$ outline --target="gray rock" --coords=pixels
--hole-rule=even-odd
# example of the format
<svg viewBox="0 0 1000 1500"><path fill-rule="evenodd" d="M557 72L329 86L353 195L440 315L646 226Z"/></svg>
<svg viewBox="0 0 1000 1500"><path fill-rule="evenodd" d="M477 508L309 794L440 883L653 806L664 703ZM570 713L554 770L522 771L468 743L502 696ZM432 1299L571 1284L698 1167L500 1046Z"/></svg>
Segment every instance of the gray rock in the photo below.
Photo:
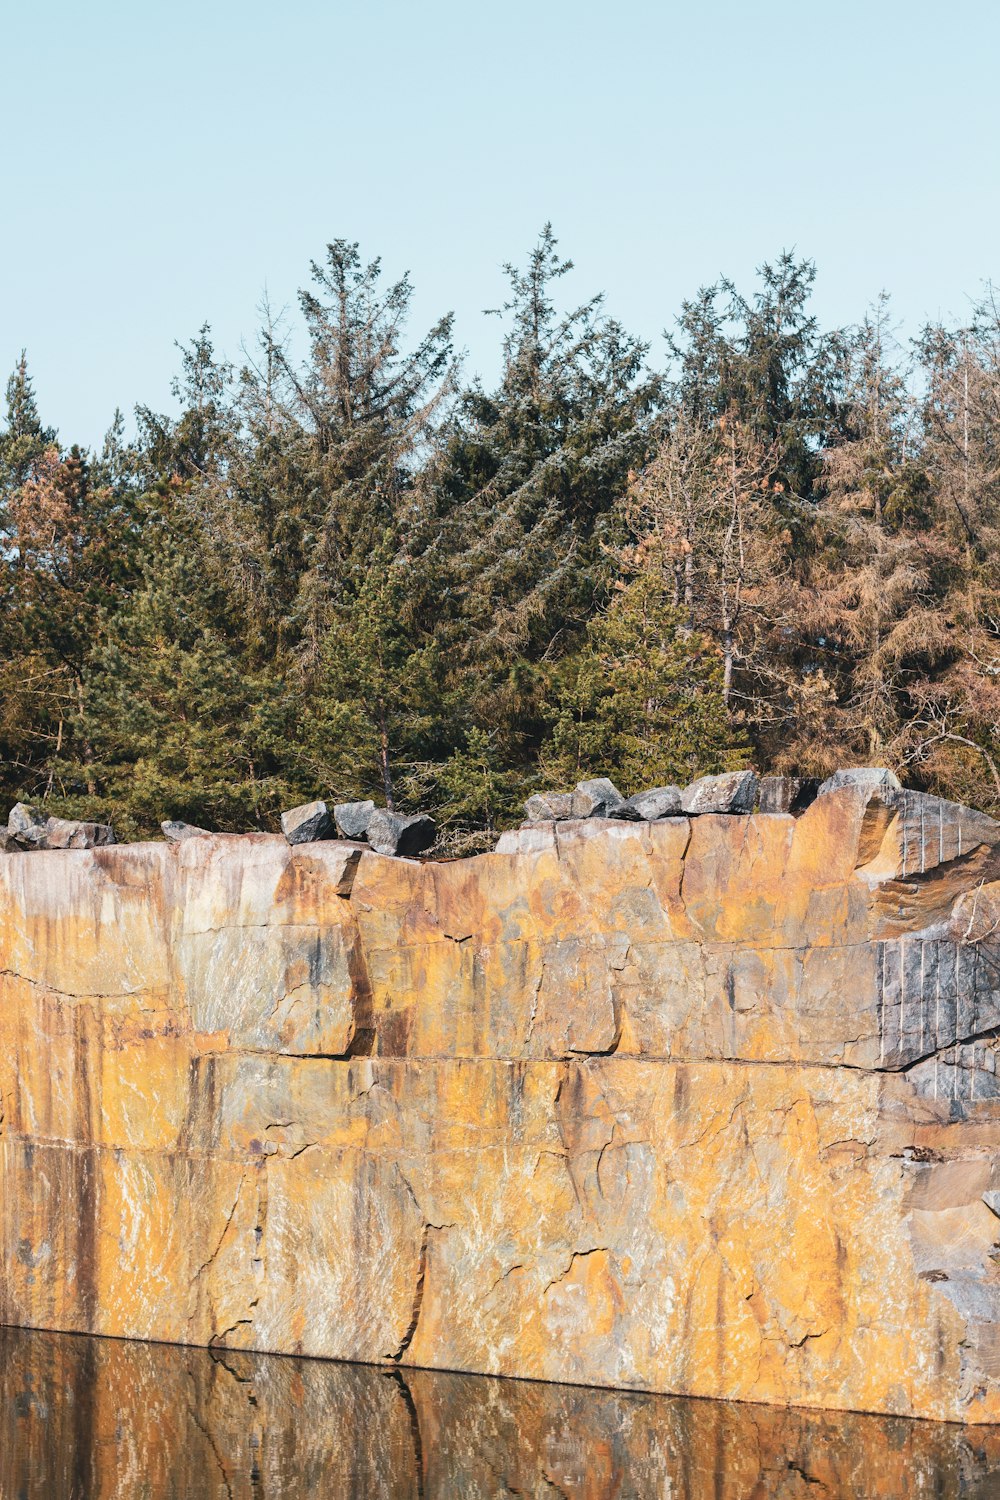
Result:
<svg viewBox="0 0 1000 1500"><path fill-rule="evenodd" d="M585 780L578 784L571 798L572 816L579 818L595 817L600 818L624 817L636 819L639 815L628 809L624 798L610 780L602 777Z"/></svg>
<svg viewBox="0 0 1000 1500"><path fill-rule="evenodd" d="M114 831L110 826L86 821L65 819L48 816L43 809L19 803L9 813L7 835L7 847L25 850L49 850L86 849L110 845L116 842Z"/></svg>
<svg viewBox="0 0 1000 1500"><path fill-rule="evenodd" d="M820 796L850 786L872 794L897 791L901 790L901 783L893 772L887 768L873 767L843 768L835 772L820 785L817 795Z"/></svg>
<svg viewBox="0 0 1000 1500"><path fill-rule="evenodd" d="M0 828L0 853L15 853L21 851L21 847L13 836L6 829Z"/></svg>
<svg viewBox="0 0 1000 1500"><path fill-rule="evenodd" d="M369 821L368 839L372 849L381 854L406 857L418 854L431 846L436 838L436 823L429 816L421 814L408 816L376 808Z"/></svg>
<svg viewBox="0 0 1000 1500"><path fill-rule="evenodd" d="M704 776L691 783L683 792L681 802L683 812L692 815L715 813L734 814L745 814L753 811L757 795L758 779L752 769Z"/></svg>
<svg viewBox="0 0 1000 1500"><path fill-rule="evenodd" d="M89 849L116 844L116 838L112 826L91 822L50 817L47 821L44 841L39 847L51 850L66 849Z"/></svg>
<svg viewBox="0 0 1000 1500"><path fill-rule="evenodd" d="M574 794L549 792L530 796L525 803L526 818L528 823L536 823L554 820L564 820L573 817Z"/></svg>
<svg viewBox="0 0 1000 1500"><path fill-rule="evenodd" d="M783 814L797 814L803 811L816 799L820 784L819 778L795 777L768 775L760 779L759 809L760 813Z"/></svg>
<svg viewBox="0 0 1000 1500"><path fill-rule="evenodd" d="M369 825L372 815L375 811L375 804L371 799L334 805L334 817L337 830L343 838L354 840L363 840L367 838Z"/></svg>
<svg viewBox="0 0 1000 1500"><path fill-rule="evenodd" d="M7 832L22 849L40 848L44 847L48 820L48 815L43 809L18 802L9 812Z"/></svg>
<svg viewBox="0 0 1000 1500"><path fill-rule="evenodd" d="M990 1190L982 1193L982 1200L994 1215L1000 1218L1000 1192L994 1190Z"/></svg>
<svg viewBox="0 0 1000 1500"><path fill-rule="evenodd" d="M296 807L281 814L281 829L290 845L297 845L322 840L334 837L334 826L327 805L324 801L319 800Z"/></svg>
<svg viewBox="0 0 1000 1500"><path fill-rule="evenodd" d="M682 790L674 785L641 791L626 800L626 805L639 820L652 821L681 814Z"/></svg>
<svg viewBox="0 0 1000 1500"><path fill-rule="evenodd" d="M195 837L210 836L210 831L182 821L168 820L161 822L160 826L165 839L168 843L176 844Z"/></svg>

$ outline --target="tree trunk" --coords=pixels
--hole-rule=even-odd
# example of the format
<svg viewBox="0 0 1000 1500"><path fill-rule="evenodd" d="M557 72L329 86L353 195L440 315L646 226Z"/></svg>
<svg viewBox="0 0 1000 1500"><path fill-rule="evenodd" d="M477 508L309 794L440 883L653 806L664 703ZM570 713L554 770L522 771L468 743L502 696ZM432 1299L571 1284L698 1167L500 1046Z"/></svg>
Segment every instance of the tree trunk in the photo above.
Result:
<svg viewBox="0 0 1000 1500"><path fill-rule="evenodd" d="M395 811L392 774L390 759L390 746L387 723L384 712L381 708L379 714L380 745L379 752L379 762L385 797L387 810Z"/></svg>
<svg viewBox="0 0 1000 1500"><path fill-rule="evenodd" d="M84 691L82 681L78 676L75 680L75 685L79 715L81 747L82 755L85 768L86 788L88 796L93 797L97 795L97 788L92 769L94 757L93 752L85 726L85 714Z"/></svg>

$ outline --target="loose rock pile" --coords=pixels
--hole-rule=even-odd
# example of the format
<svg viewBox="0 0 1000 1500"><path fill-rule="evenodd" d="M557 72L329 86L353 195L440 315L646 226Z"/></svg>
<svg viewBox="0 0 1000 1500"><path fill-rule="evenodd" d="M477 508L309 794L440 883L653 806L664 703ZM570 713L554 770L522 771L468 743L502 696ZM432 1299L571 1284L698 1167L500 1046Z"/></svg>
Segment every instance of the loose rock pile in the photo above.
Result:
<svg viewBox="0 0 1000 1500"><path fill-rule="evenodd" d="M672 785L644 790L626 799L606 776L581 781L572 792L539 792L526 799L524 828L577 819L611 819L638 822L716 814L800 814L819 796L853 784L875 793L902 790L892 770L864 767L841 769L825 780L770 775L760 778L750 769L700 777L684 788ZM372 799L329 805L321 799L290 809L281 815L281 829L290 846L335 839L367 844L375 853L410 858L428 850L437 838L434 819L424 814L405 815L377 807ZM0 828L0 852L94 848L117 843L111 825L50 817L43 809L19 802L10 812L6 830ZM210 831L178 820L161 823L164 840L175 845L190 838L208 836Z"/></svg>
<svg viewBox="0 0 1000 1500"><path fill-rule="evenodd" d="M700 777L685 788L669 786L645 790L625 799L609 779L599 778L583 781L571 792L549 792L532 795L525 803L526 818L521 827L530 827L553 821L594 818L646 821L711 814L800 814L820 795L854 785L874 792L901 791L901 784L891 769L862 767L841 769L826 779L769 775L760 778L750 769Z"/></svg>
<svg viewBox="0 0 1000 1500"><path fill-rule="evenodd" d="M295 845L340 837L351 841L366 842L377 853L403 857L414 856L429 848L436 838L436 823L425 814L405 815L376 807L373 801L367 800L334 805L332 815L326 802L320 800L294 808L282 814L281 826L288 843Z"/></svg>
<svg viewBox="0 0 1000 1500"><path fill-rule="evenodd" d="M664 818L715 813L752 813L757 802L759 783L754 771L744 770L700 777L686 788L668 786L646 790L625 799L608 778L598 778L582 781L572 793L549 793L532 795L525 804L527 826L545 822L584 818L607 818L631 821L657 821ZM770 782L784 778L765 778Z"/></svg>

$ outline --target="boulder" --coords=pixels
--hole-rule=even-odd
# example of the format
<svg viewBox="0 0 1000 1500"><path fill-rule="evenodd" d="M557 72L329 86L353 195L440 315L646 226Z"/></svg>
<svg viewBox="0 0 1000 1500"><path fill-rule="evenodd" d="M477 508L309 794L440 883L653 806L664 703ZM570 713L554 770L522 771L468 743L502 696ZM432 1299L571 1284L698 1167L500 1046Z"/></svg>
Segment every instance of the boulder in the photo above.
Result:
<svg viewBox="0 0 1000 1500"><path fill-rule="evenodd" d="M530 796L525 803L526 819L529 824L555 820L565 820L574 816L574 794L549 792Z"/></svg>
<svg viewBox="0 0 1000 1500"><path fill-rule="evenodd" d="M436 836L436 825L433 819L426 815L420 814L408 816L376 808L368 822L368 839L372 849L381 854L407 857L421 853L432 845Z"/></svg>
<svg viewBox="0 0 1000 1500"><path fill-rule="evenodd" d="M823 782L818 789L817 797L848 787L853 787L873 795L901 790L901 783L894 773L887 768L873 767L856 767L839 769Z"/></svg>
<svg viewBox="0 0 1000 1500"><path fill-rule="evenodd" d="M602 777L585 780L578 784L571 798L572 816L579 818L625 818L636 821L639 815L627 806L626 800L610 780Z"/></svg>
<svg viewBox="0 0 1000 1500"><path fill-rule="evenodd" d="M676 786L668 786L642 791L628 798L625 805L639 820L654 821L667 817L680 815L682 811L682 790Z"/></svg>
<svg viewBox="0 0 1000 1500"><path fill-rule="evenodd" d="M165 840L171 844L176 844L195 837L211 836L209 830L177 820L162 821L160 826Z"/></svg>
<svg viewBox="0 0 1000 1500"><path fill-rule="evenodd" d="M797 814L803 811L814 801L820 786L819 778L767 775L760 780L759 812L770 814Z"/></svg>
<svg viewBox="0 0 1000 1500"><path fill-rule="evenodd" d="M681 804L683 812L692 816L712 813L733 814L747 814L753 811L757 796L758 778L751 769L701 777L690 784L682 793Z"/></svg>
<svg viewBox="0 0 1000 1500"><path fill-rule="evenodd" d="M11 810L8 819L8 835L15 840L21 849L43 848L48 821L48 815L43 809L18 802Z"/></svg>
<svg viewBox="0 0 1000 1500"><path fill-rule="evenodd" d="M295 845L313 842L334 837L334 825L326 803L320 799L294 808L281 814L281 828L289 844Z"/></svg>
<svg viewBox="0 0 1000 1500"><path fill-rule="evenodd" d="M20 803L9 812L7 839L8 845L25 850L85 849L109 845L116 842L114 831L110 826L96 823L48 816L43 809Z"/></svg>
<svg viewBox="0 0 1000 1500"><path fill-rule="evenodd" d="M15 838L6 829L0 828L0 853L11 853L20 852L20 847Z"/></svg>
<svg viewBox="0 0 1000 1500"><path fill-rule="evenodd" d="M338 804L334 808L334 817L338 833L345 839L362 840L367 839L369 823L376 807L372 799Z"/></svg>
<svg viewBox="0 0 1000 1500"><path fill-rule="evenodd" d="M111 826L92 822L51 817L47 820L44 841L39 847L50 850L71 849L89 849L116 844L116 837Z"/></svg>

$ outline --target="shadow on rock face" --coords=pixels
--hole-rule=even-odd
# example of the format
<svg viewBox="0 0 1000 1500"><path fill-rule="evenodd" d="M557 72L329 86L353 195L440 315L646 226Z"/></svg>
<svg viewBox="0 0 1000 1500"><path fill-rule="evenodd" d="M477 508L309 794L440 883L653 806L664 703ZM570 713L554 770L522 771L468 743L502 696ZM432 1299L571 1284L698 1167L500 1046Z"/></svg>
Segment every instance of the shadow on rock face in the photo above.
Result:
<svg viewBox="0 0 1000 1500"><path fill-rule="evenodd" d="M322 1495L371 1500L552 1494L584 1500L669 1496L673 1500L783 1500L820 1495L833 1500L933 1495L938 1500L986 1500L1000 1477L1000 1428L971 1429L908 1419L792 1410L450 1374L134 1343L0 1328L0 1496L53 1500L130 1494L157 1500L297 1500Z"/></svg>

